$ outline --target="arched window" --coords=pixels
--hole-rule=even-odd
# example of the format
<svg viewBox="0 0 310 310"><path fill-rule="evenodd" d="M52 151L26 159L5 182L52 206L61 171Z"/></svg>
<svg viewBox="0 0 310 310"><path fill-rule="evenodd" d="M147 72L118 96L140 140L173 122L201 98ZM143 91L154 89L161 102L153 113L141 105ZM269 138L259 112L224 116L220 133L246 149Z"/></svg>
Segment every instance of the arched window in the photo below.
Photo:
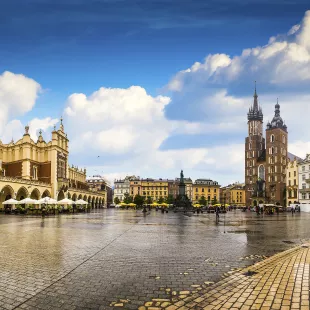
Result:
<svg viewBox="0 0 310 310"><path fill-rule="evenodd" d="M252 148L252 143L249 143L249 150L253 149Z"/></svg>
<svg viewBox="0 0 310 310"><path fill-rule="evenodd" d="M265 180L265 170L264 165L260 165L258 171L259 178L262 178L260 179Z"/></svg>
<svg viewBox="0 0 310 310"><path fill-rule="evenodd" d="M270 137L270 142L274 142L275 140L275 136L272 134Z"/></svg>
<svg viewBox="0 0 310 310"><path fill-rule="evenodd" d="M286 139L284 134L282 139L284 144L286 143Z"/></svg>

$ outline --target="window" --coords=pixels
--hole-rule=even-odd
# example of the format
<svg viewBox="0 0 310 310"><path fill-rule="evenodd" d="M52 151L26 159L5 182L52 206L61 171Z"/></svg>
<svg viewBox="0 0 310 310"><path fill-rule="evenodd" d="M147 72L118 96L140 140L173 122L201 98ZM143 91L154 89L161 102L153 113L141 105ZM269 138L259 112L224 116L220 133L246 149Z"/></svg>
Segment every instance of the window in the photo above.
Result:
<svg viewBox="0 0 310 310"><path fill-rule="evenodd" d="M204 192L204 188L202 188L202 192Z"/></svg>
<svg viewBox="0 0 310 310"><path fill-rule="evenodd" d="M303 173L302 178L303 182L306 178L306 177Z"/></svg>
<svg viewBox="0 0 310 310"><path fill-rule="evenodd" d="M198 192L198 188L196 188L196 192Z"/></svg>
<svg viewBox="0 0 310 310"><path fill-rule="evenodd" d="M216 192L216 187L214 190L215 194Z"/></svg>
<svg viewBox="0 0 310 310"><path fill-rule="evenodd" d="M208 190L209 194L210 192L210 187Z"/></svg>
<svg viewBox="0 0 310 310"><path fill-rule="evenodd" d="M289 177L291 177L291 172L289 172Z"/></svg>
<svg viewBox="0 0 310 310"><path fill-rule="evenodd" d="M295 178L294 180L294 185L296 186L297 185L296 180Z"/></svg>
<svg viewBox="0 0 310 310"><path fill-rule="evenodd" d="M284 144L286 143L286 139L284 135L283 136L282 140Z"/></svg>
<svg viewBox="0 0 310 310"><path fill-rule="evenodd" d="M198 200L198 195L196 195L196 200Z"/></svg>
<svg viewBox="0 0 310 310"><path fill-rule="evenodd" d="M33 168L33 179L36 180L38 179L37 172L37 168L35 165Z"/></svg>
<svg viewBox="0 0 310 310"><path fill-rule="evenodd" d="M289 186L291 186L291 180L289 180Z"/></svg>
<svg viewBox="0 0 310 310"><path fill-rule="evenodd" d="M249 150L253 149L252 148L252 143L249 143Z"/></svg>
<svg viewBox="0 0 310 310"><path fill-rule="evenodd" d="M305 166L302 166L302 172L306 171L305 170Z"/></svg>
<svg viewBox="0 0 310 310"><path fill-rule="evenodd" d="M270 137L270 142L274 142L275 140L275 136L272 134Z"/></svg>
<svg viewBox="0 0 310 310"><path fill-rule="evenodd" d="M306 199L306 194L304 193L302 193L302 199Z"/></svg>
<svg viewBox="0 0 310 310"><path fill-rule="evenodd" d="M302 185L302 189L306 189L306 184L304 182Z"/></svg>

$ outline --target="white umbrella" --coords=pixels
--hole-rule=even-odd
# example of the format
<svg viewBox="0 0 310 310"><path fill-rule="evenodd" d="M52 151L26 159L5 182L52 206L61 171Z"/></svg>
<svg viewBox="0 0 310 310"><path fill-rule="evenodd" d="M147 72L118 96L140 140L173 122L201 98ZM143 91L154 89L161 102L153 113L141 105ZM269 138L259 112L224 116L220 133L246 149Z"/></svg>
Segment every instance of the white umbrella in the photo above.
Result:
<svg viewBox="0 0 310 310"><path fill-rule="evenodd" d="M9 199L3 202L4 205L12 205L19 204L19 201L16 200L11 198L12 199Z"/></svg>
<svg viewBox="0 0 310 310"><path fill-rule="evenodd" d="M70 200L72 199L65 198L59 201L57 201L57 204L64 205L70 205L74 204L74 201Z"/></svg>
<svg viewBox="0 0 310 310"><path fill-rule="evenodd" d="M75 200L74 204L79 205L86 205L89 203L83 200L84 199L80 199L76 201Z"/></svg>
<svg viewBox="0 0 310 310"><path fill-rule="evenodd" d="M38 201L42 204L56 204L58 203L57 200L53 199L49 197L45 197L43 198L42 198Z"/></svg>
<svg viewBox="0 0 310 310"><path fill-rule="evenodd" d="M27 197L27 198L24 199L18 202L18 204L39 204L39 201L37 200L32 199Z"/></svg>

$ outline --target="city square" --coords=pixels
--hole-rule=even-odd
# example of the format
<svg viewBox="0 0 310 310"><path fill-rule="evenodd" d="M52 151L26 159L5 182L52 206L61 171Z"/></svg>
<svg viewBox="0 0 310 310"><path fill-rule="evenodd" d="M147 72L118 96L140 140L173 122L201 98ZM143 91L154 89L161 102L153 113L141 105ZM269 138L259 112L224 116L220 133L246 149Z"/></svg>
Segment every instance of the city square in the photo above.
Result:
<svg viewBox="0 0 310 310"><path fill-rule="evenodd" d="M182 307L172 306L196 293L195 299L206 290L233 273L265 259L281 251L285 251L305 243L309 237L309 224L310 215L306 213L286 213L270 216L236 210L220 215L220 222L216 225L215 214L188 214L169 212L164 214L152 210L146 214L138 210L97 209L89 213L42 217L13 215L0 215L1 246L2 266L0 273L0 308L7 309L152 309L177 309ZM181 309L194 308L185 306Z"/></svg>

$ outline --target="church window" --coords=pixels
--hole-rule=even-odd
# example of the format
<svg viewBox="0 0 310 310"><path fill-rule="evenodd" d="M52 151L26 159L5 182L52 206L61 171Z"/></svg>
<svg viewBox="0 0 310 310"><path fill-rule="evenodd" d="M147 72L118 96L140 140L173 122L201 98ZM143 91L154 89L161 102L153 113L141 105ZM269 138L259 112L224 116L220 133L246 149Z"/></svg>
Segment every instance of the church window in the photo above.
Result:
<svg viewBox="0 0 310 310"><path fill-rule="evenodd" d="M253 168L253 175L255 175L255 168Z"/></svg>
<svg viewBox="0 0 310 310"><path fill-rule="evenodd" d="M252 148L252 143L249 143L249 150L253 149Z"/></svg>
<svg viewBox="0 0 310 310"><path fill-rule="evenodd" d="M262 150L263 149L262 144L261 142L260 144L260 150Z"/></svg>
<svg viewBox="0 0 310 310"><path fill-rule="evenodd" d="M274 142L275 140L275 136L272 134L270 137L270 142Z"/></svg>
<svg viewBox="0 0 310 310"><path fill-rule="evenodd" d="M283 143L285 144L286 143L286 139L284 135L283 136Z"/></svg>
<svg viewBox="0 0 310 310"><path fill-rule="evenodd" d="M277 176L275 176L274 179L275 182L277 182Z"/></svg>
<svg viewBox="0 0 310 310"><path fill-rule="evenodd" d="M302 175L302 180L305 180L306 176L304 175Z"/></svg>
<svg viewBox="0 0 310 310"><path fill-rule="evenodd" d="M259 168L258 175L259 173L259 178L262 178L260 179L265 180L265 169L263 165L260 165Z"/></svg>
<svg viewBox="0 0 310 310"><path fill-rule="evenodd" d="M253 151L253 157L255 157L255 151Z"/></svg>

